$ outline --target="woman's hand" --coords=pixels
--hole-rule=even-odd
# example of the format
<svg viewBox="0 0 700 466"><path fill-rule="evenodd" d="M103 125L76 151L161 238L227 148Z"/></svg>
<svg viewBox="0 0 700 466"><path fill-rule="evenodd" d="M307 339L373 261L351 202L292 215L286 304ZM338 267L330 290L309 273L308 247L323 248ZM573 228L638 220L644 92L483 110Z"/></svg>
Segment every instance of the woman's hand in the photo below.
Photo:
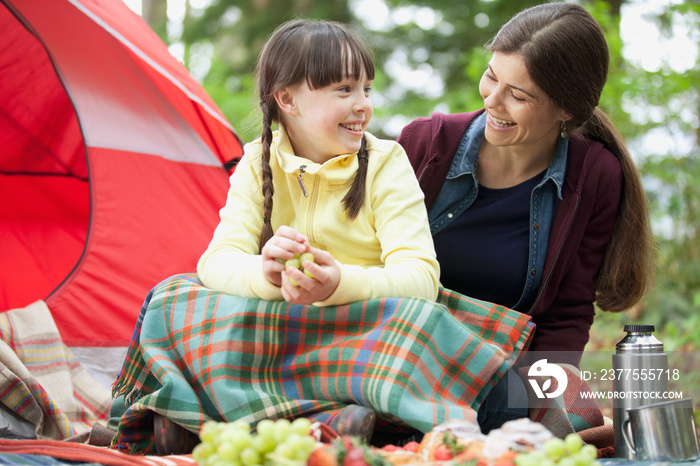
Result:
<svg viewBox="0 0 700 466"><path fill-rule="evenodd" d="M276 232L263 247L261 252L263 267L263 272L267 280L276 286L282 287L282 278L281 274L285 268L284 262L289 259L294 258L296 254L301 254L310 250L310 244L308 238L304 235L290 227L284 225L279 227Z"/></svg>
<svg viewBox="0 0 700 466"><path fill-rule="evenodd" d="M310 304L327 299L337 288L340 278L340 268L331 254L326 251L308 246L314 257L314 262L307 260L301 265L305 271L291 267L287 268L281 273L282 279L281 291L284 298L287 302L295 304ZM298 287L289 282L291 277Z"/></svg>

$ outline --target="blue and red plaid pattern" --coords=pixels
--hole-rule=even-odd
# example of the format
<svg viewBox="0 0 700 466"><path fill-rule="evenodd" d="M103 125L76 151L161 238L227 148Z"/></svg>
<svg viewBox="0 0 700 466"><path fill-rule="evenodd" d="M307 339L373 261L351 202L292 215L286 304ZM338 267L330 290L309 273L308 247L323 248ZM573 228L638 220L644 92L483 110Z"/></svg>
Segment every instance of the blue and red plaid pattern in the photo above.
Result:
<svg viewBox="0 0 700 466"><path fill-rule="evenodd" d="M196 433L205 420L229 421L244 419L253 425L262 418L322 417L351 403L372 407L382 420L428 432L433 426L454 418L476 420L475 408L527 346L534 327L528 316L494 304L472 299L443 288L436 302L420 298L385 298L332 307L305 306L238 297L204 288L194 274L182 274L167 279L154 288L144 302L123 369L113 389L113 396L125 395L128 408L121 421L112 446L138 453L153 452L152 412L157 412Z"/></svg>

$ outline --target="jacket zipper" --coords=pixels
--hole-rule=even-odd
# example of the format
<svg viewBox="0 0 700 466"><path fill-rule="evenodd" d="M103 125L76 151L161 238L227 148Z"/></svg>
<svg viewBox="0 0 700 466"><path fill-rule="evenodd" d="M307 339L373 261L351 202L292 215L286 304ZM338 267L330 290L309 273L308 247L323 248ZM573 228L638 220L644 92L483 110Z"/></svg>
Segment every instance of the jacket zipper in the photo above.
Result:
<svg viewBox="0 0 700 466"><path fill-rule="evenodd" d="M303 165L299 167L299 175L297 176L297 180L302 192L304 196L304 197L308 197L309 194L307 189L302 179L302 177L305 172L306 165Z"/></svg>
<svg viewBox="0 0 700 466"><path fill-rule="evenodd" d="M314 179L312 177L312 188L311 197L308 202L306 206L307 216L307 230L306 232L307 236L312 243L316 243L315 236L315 225L314 221L315 215L315 210L318 197L319 187L314 183Z"/></svg>

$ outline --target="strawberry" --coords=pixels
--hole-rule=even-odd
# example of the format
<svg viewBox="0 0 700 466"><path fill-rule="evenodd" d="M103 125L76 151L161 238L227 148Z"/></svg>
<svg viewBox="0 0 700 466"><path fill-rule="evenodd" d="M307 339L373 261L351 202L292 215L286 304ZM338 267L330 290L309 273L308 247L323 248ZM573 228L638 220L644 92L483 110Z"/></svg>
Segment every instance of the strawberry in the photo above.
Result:
<svg viewBox="0 0 700 466"><path fill-rule="evenodd" d="M356 447L348 450L343 459L342 466L368 466L368 465L364 458L364 449Z"/></svg>
<svg viewBox="0 0 700 466"><path fill-rule="evenodd" d="M355 445L352 437L347 435L344 435L340 437L340 443L341 447L347 450L353 449Z"/></svg>
<svg viewBox="0 0 700 466"><path fill-rule="evenodd" d="M402 448L392 444L388 444L382 447L381 446L381 450L391 452L401 449Z"/></svg>
<svg viewBox="0 0 700 466"><path fill-rule="evenodd" d="M438 445L434 451L434 459L438 461L446 461L452 459L454 455L450 450L448 446L443 443Z"/></svg>
<svg viewBox="0 0 700 466"><path fill-rule="evenodd" d="M418 449L420 444L418 442L412 441L413 442L408 442L407 444L403 446L403 450L409 451L412 452L417 452Z"/></svg>
<svg viewBox="0 0 700 466"><path fill-rule="evenodd" d="M479 455L473 452L464 451L464 452L459 453L455 456L455 460L459 462L467 462L477 460L479 459Z"/></svg>
<svg viewBox="0 0 700 466"><path fill-rule="evenodd" d="M307 466L338 466L337 457L337 453L335 449L331 447L327 446L322 446L324 447L317 448L313 451L307 461Z"/></svg>
<svg viewBox="0 0 700 466"><path fill-rule="evenodd" d="M516 457L517 457L517 453L512 451L507 451L509 452L504 453L500 456L494 461L493 466L514 466L514 462Z"/></svg>

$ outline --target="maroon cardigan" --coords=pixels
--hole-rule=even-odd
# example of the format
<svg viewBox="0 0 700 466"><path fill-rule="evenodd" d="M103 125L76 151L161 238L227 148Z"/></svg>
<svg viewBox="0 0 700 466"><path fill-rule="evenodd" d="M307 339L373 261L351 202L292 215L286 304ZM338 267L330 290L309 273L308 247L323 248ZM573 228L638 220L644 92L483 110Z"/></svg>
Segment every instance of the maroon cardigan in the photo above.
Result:
<svg viewBox="0 0 700 466"><path fill-rule="evenodd" d="M600 143L572 135L569 143L566 174L562 193L563 199L559 202L553 221L548 244L543 280L533 305L526 312L537 326L529 350L546 352L550 360L578 365L583 350L589 339L589 333L595 313L594 308L596 282L617 217L622 193L622 170L618 159ZM426 205L429 210L437 197L462 137L472 120L484 110L459 114L434 114L430 117L416 119L404 128L398 140L407 153L424 192Z"/></svg>

